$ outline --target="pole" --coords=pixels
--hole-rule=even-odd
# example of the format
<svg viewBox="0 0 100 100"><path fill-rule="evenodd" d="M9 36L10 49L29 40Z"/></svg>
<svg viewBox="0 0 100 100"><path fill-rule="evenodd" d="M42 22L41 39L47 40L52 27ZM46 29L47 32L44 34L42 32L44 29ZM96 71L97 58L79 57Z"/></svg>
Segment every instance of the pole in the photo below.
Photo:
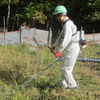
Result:
<svg viewBox="0 0 100 100"><path fill-rule="evenodd" d="M50 26L48 33L48 45L51 46L52 38L52 33L51 28Z"/></svg>
<svg viewBox="0 0 100 100"><path fill-rule="evenodd" d="M28 80L22 84L18 86L18 88L17 89L23 86L32 80L37 76L41 74L43 71L44 73L44 70L48 69L48 68L58 61L60 61L60 59L65 55L62 55L62 56L58 58L53 62L46 67L38 73L36 74Z"/></svg>
<svg viewBox="0 0 100 100"><path fill-rule="evenodd" d="M83 27L81 26L80 34L80 38L82 38L82 33Z"/></svg>
<svg viewBox="0 0 100 100"><path fill-rule="evenodd" d="M21 25L19 31L20 29L20 45L22 41L21 39L22 35L21 37L22 34L21 27Z"/></svg>
<svg viewBox="0 0 100 100"><path fill-rule="evenodd" d="M95 42L95 29L93 29L93 42Z"/></svg>
<svg viewBox="0 0 100 100"><path fill-rule="evenodd" d="M5 16L3 16L3 20L4 30L4 46L5 44Z"/></svg>

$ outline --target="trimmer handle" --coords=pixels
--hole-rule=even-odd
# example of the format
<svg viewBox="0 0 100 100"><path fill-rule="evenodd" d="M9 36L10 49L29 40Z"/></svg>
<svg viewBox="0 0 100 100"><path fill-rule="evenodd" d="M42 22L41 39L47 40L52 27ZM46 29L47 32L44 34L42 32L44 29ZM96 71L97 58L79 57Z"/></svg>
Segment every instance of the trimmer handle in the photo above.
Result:
<svg viewBox="0 0 100 100"><path fill-rule="evenodd" d="M55 54L55 51L53 50L51 50L52 49L48 46L47 46L50 50L51 52L51 53Z"/></svg>

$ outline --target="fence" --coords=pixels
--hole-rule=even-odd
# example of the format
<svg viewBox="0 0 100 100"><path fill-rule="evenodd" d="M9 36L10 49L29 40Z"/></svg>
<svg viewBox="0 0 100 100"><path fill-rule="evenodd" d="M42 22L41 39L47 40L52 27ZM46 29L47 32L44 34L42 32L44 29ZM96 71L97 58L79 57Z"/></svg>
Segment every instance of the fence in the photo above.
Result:
<svg viewBox="0 0 100 100"><path fill-rule="evenodd" d="M0 33L0 44L4 45L11 44L17 45L23 42L24 42L30 45L34 46L38 46L46 44L47 46L47 44L50 45L52 36L52 34L51 30L49 31L41 30L33 28L29 29L23 28L25 27L21 27L19 31L9 32L5 32L5 35L4 33ZM81 32L82 33L82 37L85 39L89 42L99 42L100 44L100 33L86 34L84 36L84 31ZM78 33L80 36L80 32L79 30Z"/></svg>
<svg viewBox="0 0 100 100"><path fill-rule="evenodd" d="M8 32L4 33L6 34L2 33L0 35L0 44L4 45L11 44L19 44L24 42L31 45L36 46L46 44L48 43L48 31L41 30L33 28L29 29L27 29L23 27L22 27L18 30L20 31Z"/></svg>
<svg viewBox="0 0 100 100"><path fill-rule="evenodd" d="M91 34L85 34L85 39L89 42L96 42L100 43L100 33L93 33Z"/></svg>

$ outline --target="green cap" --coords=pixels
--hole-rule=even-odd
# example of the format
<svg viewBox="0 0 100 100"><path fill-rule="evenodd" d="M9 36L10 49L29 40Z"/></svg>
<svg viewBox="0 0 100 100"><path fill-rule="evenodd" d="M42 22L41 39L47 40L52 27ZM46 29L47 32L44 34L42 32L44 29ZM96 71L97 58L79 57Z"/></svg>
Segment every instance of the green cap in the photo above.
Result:
<svg viewBox="0 0 100 100"><path fill-rule="evenodd" d="M61 13L67 13L67 10L64 6L60 5L56 7L53 14L54 15Z"/></svg>

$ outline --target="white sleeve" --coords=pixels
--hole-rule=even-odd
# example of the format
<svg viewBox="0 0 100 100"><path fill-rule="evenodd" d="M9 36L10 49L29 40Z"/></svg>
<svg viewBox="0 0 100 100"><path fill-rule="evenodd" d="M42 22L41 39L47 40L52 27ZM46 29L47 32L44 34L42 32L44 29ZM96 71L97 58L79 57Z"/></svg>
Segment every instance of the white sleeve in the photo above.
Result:
<svg viewBox="0 0 100 100"><path fill-rule="evenodd" d="M63 30L64 38L58 49L59 52L61 52L67 47L71 40L73 32L72 31L72 26L71 28L72 22L70 21L68 22L64 25Z"/></svg>

